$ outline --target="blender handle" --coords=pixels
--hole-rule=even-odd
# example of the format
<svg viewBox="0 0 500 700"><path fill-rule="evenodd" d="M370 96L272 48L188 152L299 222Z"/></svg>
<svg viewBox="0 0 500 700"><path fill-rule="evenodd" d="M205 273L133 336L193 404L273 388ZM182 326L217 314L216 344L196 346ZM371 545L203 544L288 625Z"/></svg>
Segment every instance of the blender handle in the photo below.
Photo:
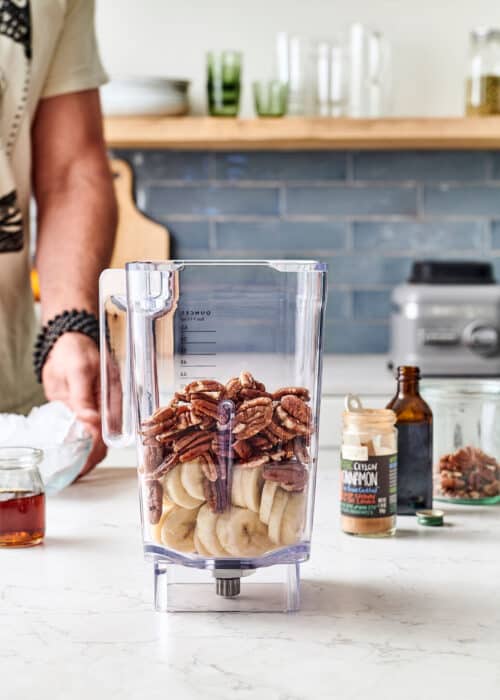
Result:
<svg viewBox="0 0 500 700"><path fill-rule="evenodd" d="M119 448L131 445L135 441L132 429L132 417L130 383L131 379L130 364L129 323L126 296L126 287L125 271L121 269L109 269L101 274L99 285L101 390L101 410L102 430L104 442L110 447Z"/></svg>

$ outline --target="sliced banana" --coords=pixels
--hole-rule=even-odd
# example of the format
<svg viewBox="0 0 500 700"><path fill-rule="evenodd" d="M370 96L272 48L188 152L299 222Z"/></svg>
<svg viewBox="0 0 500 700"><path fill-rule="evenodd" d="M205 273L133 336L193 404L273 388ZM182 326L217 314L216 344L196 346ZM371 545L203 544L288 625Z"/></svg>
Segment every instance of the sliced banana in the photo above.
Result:
<svg viewBox="0 0 500 700"><path fill-rule="evenodd" d="M178 506L174 506L166 515L163 521L161 532L161 542L166 546L180 552L191 553L195 551L194 536L195 529L198 512L196 509L189 509Z"/></svg>
<svg viewBox="0 0 500 700"><path fill-rule="evenodd" d="M180 465L180 474L181 482L184 488L191 497L203 501L205 500L203 484L204 475L198 460L190 462L186 462Z"/></svg>
<svg viewBox="0 0 500 700"><path fill-rule="evenodd" d="M198 512L195 535L208 553L208 556L213 556L226 557L230 556L228 552L222 546L216 534L216 526L219 515L211 511L208 504L204 504Z"/></svg>
<svg viewBox="0 0 500 700"><path fill-rule="evenodd" d="M268 523L268 533L271 540L276 544L280 544L281 538L281 530L284 512L289 498L288 494L281 489L278 489L275 494Z"/></svg>
<svg viewBox="0 0 500 700"><path fill-rule="evenodd" d="M305 522L306 500L304 493L290 493L288 500L282 516L280 538L282 545L291 545L297 543L301 538Z"/></svg>
<svg viewBox="0 0 500 700"><path fill-rule="evenodd" d="M224 549L234 556L251 557L260 555L274 547L268 536L267 528L260 520L257 513L245 508L233 507L218 517L216 525L216 533L219 540Z"/></svg>
<svg viewBox="0 0 500 700"><path fill-rule="evenodd" d="M243 475L244 469L237 467L235 467L232 472L232 477L231 498L233 506L246 507L246 502L243 490Z"/></svg>
<svg viewBox="0 0 500 700"><path fill-rule="evenodd" d="M260 507L261 493L264 479L262 475L263 471L262 467L250 468L242 469L242 475L241 479L243 495L246 507L258 514Z"/></svg>
<svg viewBox="0 0 500 700"><path fill-rule="evenodd" d="M274 498L279 485L277 482L266 480L263 487L259 512L260 521L268 525Z"/></svg>
<svg viewBox="0 0 500 700"><path fill-rule="evenodd" d="M181 465L178 465L166 474L164 483L167 495L171 501L180 506L187 509L191 509L198 508L203 501L202 499L194 498L187 492L182 483L181 478Z"/></svg>
<svg viewBox="0 0 500 700"><path fill-rule="evenodd" d="M168 513L175 505L170 501L164 497L163 502L163 506L161 518L157 524L151 526L151 531L150 529L152 539L158 544L162 544L161 537L161 530L163 526L164 521Z"/></svg>
<svg viewBox="0 0 500 700"><path fill-rule="evenodd" d="M210 552L206 549L198 536L196 531L196 529L193 537L194 543L194 545L197 553L201 555L201 556L210 557L212 556Z"/></svg>

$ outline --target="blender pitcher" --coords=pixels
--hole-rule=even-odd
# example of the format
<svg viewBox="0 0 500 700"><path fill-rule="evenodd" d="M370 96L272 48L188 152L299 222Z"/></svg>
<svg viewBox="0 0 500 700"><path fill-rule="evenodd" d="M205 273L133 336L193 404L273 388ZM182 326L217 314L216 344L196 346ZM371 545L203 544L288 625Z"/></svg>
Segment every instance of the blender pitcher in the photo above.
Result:
<svg viewBox="0 0 500 700"><path fill-rule="evenodd" d="M124 270L104 270L100 283L103 434L109 447L121 447L136 441L144 553L153 563L157 610L296 610L299 606L299 564L309 559L318 445L323 315L325 307L326 265L313 261L201 261L129 262Z"/></svg>

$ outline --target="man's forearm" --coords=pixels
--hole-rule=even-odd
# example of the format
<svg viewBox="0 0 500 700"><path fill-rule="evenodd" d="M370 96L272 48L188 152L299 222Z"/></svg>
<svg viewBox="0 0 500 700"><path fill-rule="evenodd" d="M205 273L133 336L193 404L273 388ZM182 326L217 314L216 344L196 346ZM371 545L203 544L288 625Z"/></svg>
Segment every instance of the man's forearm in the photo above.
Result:
<svg viewBox="0 0 500 700"><path fill-rule="evenodd" d="M79 156L57 178L45 183L39 177L36 188L38 223L36 265L39 276L43 318L44 322L65 309L82 308L96 312L99 273L109 264L113 246L116 223L116 206L108 162L100 147L97 143L94 148L87 148L84 154Z"/></svg>

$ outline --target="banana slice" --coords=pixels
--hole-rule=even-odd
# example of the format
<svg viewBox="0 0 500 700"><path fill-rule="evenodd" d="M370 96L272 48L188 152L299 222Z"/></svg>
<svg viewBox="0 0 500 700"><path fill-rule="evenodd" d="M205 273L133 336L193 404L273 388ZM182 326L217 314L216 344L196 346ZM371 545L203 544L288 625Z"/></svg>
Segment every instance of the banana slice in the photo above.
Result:
<svg viewBox="0 0 500 700"><path fill-rule="evenodd" d="M184 488L190 496L196 499L204 501L203 481L204 475L198 461L186 462L179 466L181 482Z"/></svg>
<svg viewBox="0 0 500 700"><path fill-rule="evenodd" d="M235 467L232 472L232 479L231 498L233 506L246 507L246 501L243 490L243 475L244 469L237 467Z"/></svg>
<svg viewBox="0 0 500 700"><path fill-rule="evenodd" d="M258 514L260 507L261 493L263 484L262 467L255 467L253 468L242 469L241 483L242 487L243 495L246 507Z"/></svg>
<svg viewBox="0 0 500 700"><path fill-rule="evenodd" d="M182 483L181 478L181 465L178 465L166 474L164 483L167 495L171 501L180 506L187 509L191 509L198 508L203 501L202 499L194 498L187 492Z"/></svg>
<svg viewBox="0 0 500 700"><path fill-rule="evenodd" d="M198 511L197 509L190 509L174 506L166 515L161 528L161 542L166 546L177 551L189 553L195 552L194 535Z"/></svg>
<svg viewBox="0 0 500 700"><path fill-rule="evenodd" d="M280 537L282 545L291 545L297 543L301 538L305 522L306 500L304 493L290 493L288 499L286 506L282 516Z"/></svg>
<svg viewBox="0 0 500 700"><path fill-rule="evenodd" d="M198 510L196 529L195 534L201 544L208 553L208 556L228 557L230 554L222 546L216 534L216 526L219 515L212 512L206 503Z"/></svg>
<svg viewBox="0 0 500 700"><path fill-rule="evenodd" d="M268 524L275 495L278 488L278 482L266 480L263 487L259 512L260 519L263 523Z"/></svg>
<svg viewBox="0 0 500 700"><path fill-rule="evenodd" d="M213 556L210 553L204 546L197 534L196 529L193 537L194 543L194 545L197 553L201 555L202 556L209 557Z"/></svg>
<svg viewBox="0 0 500 700"><path fill-rule="evenodd" d="M161 531L166 517L169 511L174 507L175 507L173 503L164 497L163 502L163 506L161 518L157 524L151 526L151 531L150 529L152 539L158 544L162 544L161 537Z"/></svg>
<svg viewBox="0 0 500 700"><path fill-rule="evenodd" d="M216 533L221 544L232 556L251 557L260 555L274 547L268 536L267 528L259 519L258 514L248 509L233 507L228 511L222 514L217 518Z"/></svg>
<svg viewBox="0 0 500 700"><path fill-rule="evenodd" d="M280 544L281 536L281 528L284 514L288 501L288 494L281 489L278 489L275 494L268 523L268 531L270 539L276 544Z"/></svg>

